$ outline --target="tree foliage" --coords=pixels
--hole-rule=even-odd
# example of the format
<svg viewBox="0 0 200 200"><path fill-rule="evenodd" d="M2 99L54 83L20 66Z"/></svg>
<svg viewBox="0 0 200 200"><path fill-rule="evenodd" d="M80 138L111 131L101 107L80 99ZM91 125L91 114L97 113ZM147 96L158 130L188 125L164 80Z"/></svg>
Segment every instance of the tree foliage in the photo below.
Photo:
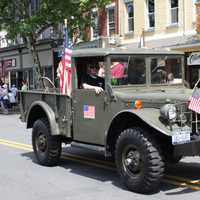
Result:
<svg viewBox="0 0 200 200"><path fill-rule="evenodd" d="M94 6L100 8L104 6L110 2L110 0L49 0L0 0L0 26L8 31L8 36L13 39L18 35L25 36L25 37L34 34L36 37L47 28L51 26L55 26L60 23L62 23L65 18L68 19L68 25L71 29L78 27L82 30L85 24L91 23L91 19L84 13L89 13ZM31 2L35 2L39 2L35 9L31 7Z"/></svg>
<svg viewBox="0 0 200 200"><path fill-rule="evenodd" d="M68 26L72 33L75 28L77 28L81 31L87 26L91 23L90 13L92 8L96 7L100 8L105 6L106 4L110 3L110 0L0 0L0 30L7 30L7 38L14 40L18 37L23 38L24 42L31 47L33 58L35 64L39 65L38 73L41 75L41 69L37 52L35 46L38 38L43 31L50 27L57 27L58 24L63 23L64 19L68 19ZM33 2L37 2L33 7Z"/></svg>

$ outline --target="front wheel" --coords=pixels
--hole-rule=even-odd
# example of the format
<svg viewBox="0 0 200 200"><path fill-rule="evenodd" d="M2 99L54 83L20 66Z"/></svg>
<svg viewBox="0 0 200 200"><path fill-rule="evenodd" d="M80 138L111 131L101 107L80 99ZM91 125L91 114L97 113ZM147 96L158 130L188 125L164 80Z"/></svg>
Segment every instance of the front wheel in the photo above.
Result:
<svg viewBox="0 0 200 200"><path fill-rule="evenodd" d="M155 143L149 134L144 130L140 128L129 128L121 133L117 141L116 146L115 154L116 164L118 171L123 181L128 188L133 191L140 193L149 193L154 192L158 190L160 181L163 176L164 170L164 164L160 153Z"/></svg>
<svg viewBox="0 0 200 200"><path fill-rule="evenodd" d="M59 160L61 153L61 140L59 136L52 136L50 133L50 128L47 119L41 118L43 119L39 119L34 123L32 133L32 143L34 152L37 160L39 164L47 166L52 166L57 164Z"/></svg>

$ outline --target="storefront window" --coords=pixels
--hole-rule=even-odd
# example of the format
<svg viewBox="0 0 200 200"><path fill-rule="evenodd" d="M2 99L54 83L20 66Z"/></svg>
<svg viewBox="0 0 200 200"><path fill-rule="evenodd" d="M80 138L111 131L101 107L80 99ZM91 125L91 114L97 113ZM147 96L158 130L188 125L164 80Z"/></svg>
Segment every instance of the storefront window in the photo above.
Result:
<svg viewBox="0 0 200 200"><path fill-rule="evenodd" d="M11 85L13 85L17 86L17 72L15 71L11 71L10 74Z"/></svg>

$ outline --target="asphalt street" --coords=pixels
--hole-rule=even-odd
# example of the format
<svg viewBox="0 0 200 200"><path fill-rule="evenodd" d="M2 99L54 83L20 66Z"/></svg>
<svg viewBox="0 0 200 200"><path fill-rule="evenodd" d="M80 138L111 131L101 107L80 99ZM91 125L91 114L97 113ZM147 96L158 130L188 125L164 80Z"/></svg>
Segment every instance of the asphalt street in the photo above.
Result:
<svg viewBox="0 0 200 200"><path fill-rule="evenodd" d="M199 198L200 192L200 157L183 158L178 165L169 167L166 172L166 175L161 184L159 193L147 195L137 194L126 190L119 178L116 172L114 165L111 161L105 159L101 154L80 149L76 149L63 146L63 151L61 160L58 166L54 167L44 167L37 164L34 157L31 146L31 130L27 130L24 123L19 120L19 115L0 115L0 163L1 167L0 174L0 199L5 200L17 199L22 200L38 200L42 199L55 200L113 200L124 199L122 200L140 199L147 200L168 199L173 200L195 199Z"/></svg>

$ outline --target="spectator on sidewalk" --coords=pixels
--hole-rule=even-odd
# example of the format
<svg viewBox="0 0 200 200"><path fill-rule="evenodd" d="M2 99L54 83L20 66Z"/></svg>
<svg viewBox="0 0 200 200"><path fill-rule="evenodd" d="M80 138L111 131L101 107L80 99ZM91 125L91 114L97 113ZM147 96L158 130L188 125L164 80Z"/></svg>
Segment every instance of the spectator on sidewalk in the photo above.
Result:
<svg viewBox="0 0 200 200"><path fill-rule="evenodd" d="M8 90L7 84L3 84L1 87L0 92L0 102L1 100L0 104L1 102L1 107L3 111L4 114L8 114L8 107L9 103Z"/></svg>
<svg viewBox="0 0 200 200"><path fill-rule="evenodd" d="M0 86L1 88L4 84L2 80L0 78Z"/></svg>
<svg viewBox="0 0 200 200"><path fill-rule="evenodd" d="M25 80L22 81L22 86L21 90L23 91L27 91L28 89L27 81Z"/></svg>
<svg viewBox="0 0 200 200"><path fill-rule="evenodd" d="M14 83L10 89L11 93L13 93L14 97L16 98L18 90L16 86L15 87Z"/></svg>

